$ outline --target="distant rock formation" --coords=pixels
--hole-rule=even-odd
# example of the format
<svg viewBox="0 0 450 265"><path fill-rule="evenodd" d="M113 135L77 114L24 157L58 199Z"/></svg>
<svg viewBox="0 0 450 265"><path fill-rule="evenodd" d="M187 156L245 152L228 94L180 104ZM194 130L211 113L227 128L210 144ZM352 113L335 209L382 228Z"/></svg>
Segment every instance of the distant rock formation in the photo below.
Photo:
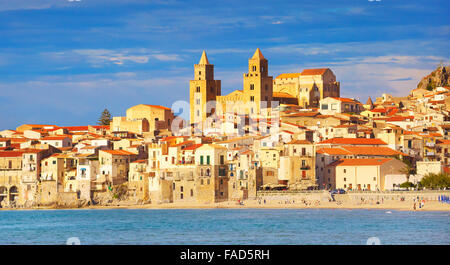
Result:
<svg viewBox="0 0 450 265"><path fill-rule="evenodd" d="M421 89L425 89L429 91L433 90L437 87L446 87L450 86L450 67L448 66L444 66L440 65L437 69L432 72L428 75L423 78L422 79L417 86L417 90Z"/></svg>

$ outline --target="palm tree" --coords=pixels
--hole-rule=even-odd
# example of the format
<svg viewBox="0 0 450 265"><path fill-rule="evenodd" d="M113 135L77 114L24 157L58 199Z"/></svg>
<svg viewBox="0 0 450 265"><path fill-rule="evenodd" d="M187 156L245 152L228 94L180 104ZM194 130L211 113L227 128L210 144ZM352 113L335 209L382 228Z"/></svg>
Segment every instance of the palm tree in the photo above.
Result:
<svg viewBox="0 0 450 265"><path fill-rule="evenodd" d="M409 180L411 175L415 175L416 173L416 169L412 164L409 159L403 158L403 163L407 164L401 169L400 170L401 173L406 175L407 179L406 183L407 182L411 182Z"/></svg>

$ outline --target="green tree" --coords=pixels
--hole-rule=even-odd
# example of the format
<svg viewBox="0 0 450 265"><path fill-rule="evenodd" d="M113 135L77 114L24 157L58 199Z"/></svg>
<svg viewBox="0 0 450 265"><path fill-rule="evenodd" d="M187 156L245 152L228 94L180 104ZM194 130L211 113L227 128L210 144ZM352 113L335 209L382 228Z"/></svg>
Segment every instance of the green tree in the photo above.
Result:
<svg viewBox="0 0 450 265"><path fill-rule="evenodd" d="M406 182L405 182L401 184L400 185L401 188L412 188L416 186L412 183L408 181Z"/></svg>
<svg viewBox="0 0 450 265"><path fill-rule="evenodd" d="M450 175L446 173L441 173L437 174L433 173L428 173L430 174L425 175L420 182L420 186L427 188L434 189L450 188Z"/></svg>
<svg viewBox="0 0 450 265"><path fill-rule="evenodd" d="M401 173L406 175L407 179L407 182L409 182L410 175L414 175L416 174L416 170L414 166L410 161L410 160L404 157L403 156L402 162L405 163L405 166L401 169L400 170Z"/></svg>
<svg viewBox="0 0 450 265"><path fill-rule="evenodd" d="M112 119L111 116L110 111L109 113L108 109L105 109L102 113L99 119L98 120L97 124L102 125L109 125Z"/></svg>

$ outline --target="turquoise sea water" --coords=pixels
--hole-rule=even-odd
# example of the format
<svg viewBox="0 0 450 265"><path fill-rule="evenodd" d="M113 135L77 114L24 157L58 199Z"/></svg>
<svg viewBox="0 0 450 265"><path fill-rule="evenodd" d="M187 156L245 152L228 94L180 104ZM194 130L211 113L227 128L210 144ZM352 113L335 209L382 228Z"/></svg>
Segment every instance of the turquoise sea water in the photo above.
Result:
<svg viewBox="0 0 450 265"><path fill-rule="evenodd" d="M410 212L379 210L288 209L169 209L165 210L145 209L112 209L108 210L66 210L0 211L0 244L65 244L69 237L78 237L82 244L366 244L369 237L378 237L382 244L450 244L450 212Z"/></svg>

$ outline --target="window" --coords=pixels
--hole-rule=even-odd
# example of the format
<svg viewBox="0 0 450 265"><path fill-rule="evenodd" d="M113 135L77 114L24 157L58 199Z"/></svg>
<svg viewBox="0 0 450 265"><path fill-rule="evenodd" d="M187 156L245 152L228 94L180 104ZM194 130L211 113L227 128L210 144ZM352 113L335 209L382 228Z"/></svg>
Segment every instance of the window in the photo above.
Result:
<svg viewBox="0 0 450 265"><path fill-rule="evenodd" d="M203 164L204 159L203 156L200 156L200 165L204 165Z"/></svg>
<svg viewBox="0 0 450 265"><path fill-rule="evenodd" d="M346 173L346 169L344 169L343 172ZM345 182L345 179L344 180Z"/></svg>
<svg viewBox="0 0 450 265"><path fill-rule="evenodd" d="M322 110L328 110L328 104L322 104L321 107Z"/></svg>
<svg viewBox="0 0 450 265"><path fill-rule="evenodd" d="M180 186L180 191L183 192L183 186Z"/></svg>
<svg viewBox="0 0 450 265"><path fill-rule="evenodd" d="M253 66L252 67L252 71L256 71L257 67L255 65Z"/></svg>
<svg viewBox="0 0 450 265"><path fill-rule="evenodd" d="M196 99L196 104L199 105L200 105L200 99Z"/></svg>
<svg viewBox="0 0 450 265"><path fill-rule="evenodd" d="M200 93L200 86L197 86L196 88L196 92Z"/></svg>
<svg viewBox="0 0 450 265"><path fill-rule="evenodd" d="M224 157L222 154L220 157L220 164L223 165L224 163Z"/></svg>
<svg viewBox="0 0 450 265"><path fill-rule="evenodd" d="M254 84L250 84L250 90L254 90Z"/></svg>
<svg viewBox="0 0 450 265"><path fill-rule="evenodd" d="M175 183L173 183L173 190L175 190Z"/></svg>
<svg viewBox="0 0 450 265"><path fill-rule="evenodd" d="M211 156L207 155L207 165L210 165L210 157Z"/></svg>
<svg viewBox="0 0 450 265"><path fill-rule="evenodd" d="M250 96L250 101L253 102L254 102L254 96Z"/></svg>
<svg viewBox="0 0 450 265"><path fill-rule="evenodd" d="M193 189L191 189L190 192L190 196L193 197L194 193L193 194Z"/></svg>
<svg viewBox="0 0 450 265"><path fill-rule="evenodd" d="M180 199L183 199L183 194L180 194Z"/></svg>
<svg viewBox="0 0 450 265"><path fill-rule="evenodd" d="M197 110L197 116L200 116L200 112L201 111Z"/></svg>
<svg viewBox="0 0 450 265"><path fill-rule="evenodd" d="M207 182L208 185L210 185L210 179L208 179Z"/></svg>

